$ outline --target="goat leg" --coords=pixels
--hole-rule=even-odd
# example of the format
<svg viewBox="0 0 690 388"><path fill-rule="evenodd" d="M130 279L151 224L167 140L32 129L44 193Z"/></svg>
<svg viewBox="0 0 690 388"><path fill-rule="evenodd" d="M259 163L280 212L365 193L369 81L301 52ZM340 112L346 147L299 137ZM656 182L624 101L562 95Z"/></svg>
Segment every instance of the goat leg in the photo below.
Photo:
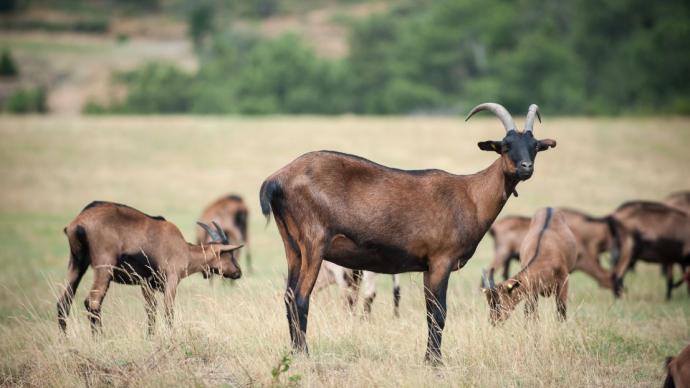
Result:
<svg viewBox="0 0 690 388"><path fill-rule="evenodd" d="M92 334L97 334L102 329L101 312L102 303L108 290L112 277L111 269L106 266L101 266L94 269L94 278L92 287L84 303L89 316Z"/></svg>
<svg viewBox="0 0 690 388"><path fill-rule="evenodd" d="M308 348L306 340L306 335L310 300L310 296L317 278L321 266L322 260L323 245L318 240L312 243L315 245L310 249L302 249L302 263L299 278L297 282L294 303L298 323L298 327L294 334L293 347L294 350L308 354Z"/></svg>
<svg viewBox="0 0 690 388"><path fill-rule="evenodd" d="M64 290L57 303L58 325L64 334L66 331L66 320L69 315L75 292L88 266L81 266L76 263L74 259L71 258L65 282Z"/></svg>
<svg viewBox="0 0 690 388"><path fill-rule="evenodd" d="M148 336L152 336L155 331L156 317L157 305L157 301L155 297L155 292L150 284L142 284L142 293L144 297L145 301L145 305L147 316L147 332Z"/></svg>
<svg viewBox="0 0 690 388"><path fill-rule="evenodd" d="M393 288L394 310L394 315L397 319L399 316L399 307L401 295L400 292L400 275L398 274L394 274L393 276L392 274L393 280Z"/></svg>
<svg viewBox="0 0 690 388"><path fill-rule="evenodd" d="M174 305L176 294L176 290L179 280L176 276L166 276L166 280L164 292L164 306L167 325L171 328L173 327L174 317Z"/></svg>
<svg viewBox="0 0 690 388"><path fill-rule="evenodd" d="M436 265L430 267L428 271L424 272L425 299L427 311L428 339L425 361L433 366L442 365L442 355L441 351L442 333L445 326L446 310L446 296L449 276L451 267L447 261L435 260L428 260Z"/></svg>

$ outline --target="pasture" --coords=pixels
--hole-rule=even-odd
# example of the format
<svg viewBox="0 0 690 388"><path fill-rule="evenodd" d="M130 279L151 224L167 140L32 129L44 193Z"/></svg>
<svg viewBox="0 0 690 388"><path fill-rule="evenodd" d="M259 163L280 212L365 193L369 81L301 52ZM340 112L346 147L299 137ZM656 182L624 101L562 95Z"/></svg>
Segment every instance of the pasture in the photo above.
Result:
<svg viewBox="0 0 690 388"><path fill-rule="evenodd" d="M459 118L269 117L265 118L163 117L0 117L0 332L0 385L73 386L77 385L160 386L171 384L223 386L289 385L302 386L642 386L661 386L665 356L675 354L690 341L690 297L684 287L675 291L671 302L664 302L664 283L657 266L641 265L625 278L626 292L620 301L580 272L571 275L568 322L558 323L553 298L540 302L538 322L527 322L519 307L503 327L490 326L485 298L479 289L480 274L494 256L488 235L466 267L451 275L443 350L446 367L430 368L422 363L427 337L421 273L402 275L401 319L393 319L390 276L381 276L371 320L347 313L335 287L312 297L308 335L311 355L281 359L290 352L283 300L286 266L281 239L272 221L267 227L258 205L258 188L265 177L308 150L331 149L356 154L389 166L404 168L438 168L460 174L473 173L488 166L498 155L477 149L478 140L500 140L504 133L499 121L487 114L466 123ZM92 339L82 302L92 281L89 270L77 293L66 337L60 335L56 321L55 296L67 268L68 246L61 229L92 199L122 202L154 215L160 214L178 225L190 242L194 235L194 222L205 204L230 191L244 196L251 209L250 232L255 269L233 285L217 281L212 288L199 274L182 282L178 291L175 326L170 332L160 319L156 337L146 338L146 317L140 289L113 284L103 304L104 335ZM540 206L569 206L602 216L627 199L660 199L672 191L690 188L690 119L678 118L577 119L549 117L546 111L543 124L536 124L535 137L557 139L558 147L538 155L533 178L518 185L519 198L511 198L501 214L531 214Z"/></svg>

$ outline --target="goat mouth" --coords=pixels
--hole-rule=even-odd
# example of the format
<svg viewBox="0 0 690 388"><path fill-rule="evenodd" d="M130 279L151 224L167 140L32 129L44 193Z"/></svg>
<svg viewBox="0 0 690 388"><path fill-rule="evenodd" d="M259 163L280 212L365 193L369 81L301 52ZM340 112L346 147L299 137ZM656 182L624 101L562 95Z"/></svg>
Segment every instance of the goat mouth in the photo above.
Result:
<svg viewBox="0 0 690 388"><path fill-rule="evenodd" d="M530 178L533 174L533 171L518 171L517 175L520 180L526 180Z"/></svg>
<svg viewBox="0 0 690 388"><path fill-rule="evenodd" d="M240 278L242 274L240 273L242 272L238 272L234 273L228 274L223 274L223 277L228 278L235 280Z"/></svg>

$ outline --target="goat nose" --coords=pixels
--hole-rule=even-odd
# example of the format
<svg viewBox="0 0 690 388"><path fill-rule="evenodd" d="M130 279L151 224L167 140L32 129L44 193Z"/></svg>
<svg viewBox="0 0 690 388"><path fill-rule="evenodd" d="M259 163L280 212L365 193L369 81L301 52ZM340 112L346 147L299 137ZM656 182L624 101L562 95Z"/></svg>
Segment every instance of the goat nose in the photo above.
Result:
<svg viewBox="0 0 690 388"><path fill-rule="evenodd" d="M520 163L520 167L524 169L531 169L533 165L533 163L529 161L523 161Z"/></svg>

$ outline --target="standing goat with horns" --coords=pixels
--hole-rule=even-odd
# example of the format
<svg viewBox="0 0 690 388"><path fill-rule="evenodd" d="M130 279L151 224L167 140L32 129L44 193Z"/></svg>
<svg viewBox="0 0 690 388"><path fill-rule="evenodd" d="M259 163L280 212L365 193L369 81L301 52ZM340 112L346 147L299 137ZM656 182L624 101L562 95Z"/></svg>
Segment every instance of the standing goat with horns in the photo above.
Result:
<svg viewBox="0 0 690 388"><path fill-rule="evenodd" d="M535 105L530 105L524 131L518 132L511 116L505 108L496 103L485 103L475 107L466 118L485 110L493 112L502 122L506 132L502 141L485 141L477 144L481 150L496 152L501 156L484 170L472 175L456 175L440 170L403 170L387 167L353 155L330 151L311 152L301 156L270 176L263 182L260 193L262 211L268 218L272 211L284 244L288 266L288 275L285 301L292 345L295 350L307 352L306 335L310 296L323 259L353 269L392 274L413 271L424 272L425 295L427 311L428 337L426 360L434 365L441 362L441 343L446 314L446 294L450 272L462 268L472 256L478 244L520 181L531 178L536 153L556 146L555 140L536 140L531 129L539 108Z"/></svg>

